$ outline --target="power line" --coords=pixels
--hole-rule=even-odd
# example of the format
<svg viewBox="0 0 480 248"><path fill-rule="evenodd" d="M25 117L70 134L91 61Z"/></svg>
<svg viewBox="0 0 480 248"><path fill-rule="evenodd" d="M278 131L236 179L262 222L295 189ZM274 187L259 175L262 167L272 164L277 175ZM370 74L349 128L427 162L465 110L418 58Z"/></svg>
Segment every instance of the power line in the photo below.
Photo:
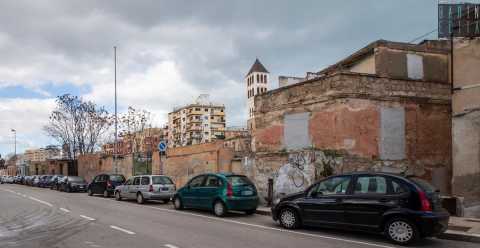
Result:
<svg viewBox="0 0 480 248"><path fill-rule="evenodd" d="M429 35L433 33L439 29L437 28L434 29L414 39L408 42L411 43L412 43Z"/></svg>

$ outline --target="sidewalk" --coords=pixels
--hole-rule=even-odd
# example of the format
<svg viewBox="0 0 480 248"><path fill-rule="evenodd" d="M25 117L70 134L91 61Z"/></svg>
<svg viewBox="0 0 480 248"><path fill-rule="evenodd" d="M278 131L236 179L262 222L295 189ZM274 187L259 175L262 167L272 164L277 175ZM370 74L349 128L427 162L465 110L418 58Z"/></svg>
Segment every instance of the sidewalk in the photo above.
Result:
<svg viewBox="0 0 480 248"><path fill-rule="evenodd" d="M454 217L450 217L449 226L448 230L437 238L444 239L455 240L473 242L480 243L480 219L468 218ZM271 216L270 208L266 207L259 207L256 212L257 214L262 215Z"/></svg>

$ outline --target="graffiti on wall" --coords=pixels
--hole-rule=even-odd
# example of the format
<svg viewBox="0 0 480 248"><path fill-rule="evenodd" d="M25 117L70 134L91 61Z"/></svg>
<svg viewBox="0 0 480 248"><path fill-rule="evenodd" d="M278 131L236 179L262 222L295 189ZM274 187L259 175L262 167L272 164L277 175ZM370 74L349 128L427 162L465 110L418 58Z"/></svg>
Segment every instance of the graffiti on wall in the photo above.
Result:
<svg viewBox="0 0 480 248"><path fill-rule="evenodd" d="M288 154L288 162L280 167L277 173L275 173L274 184L274 193L276 197L298 192L304 190L315 181L321 178L329 176L335 173L341 173L342 157L335 152L316 150L304 150L300 151L292 152Z"/></svg>

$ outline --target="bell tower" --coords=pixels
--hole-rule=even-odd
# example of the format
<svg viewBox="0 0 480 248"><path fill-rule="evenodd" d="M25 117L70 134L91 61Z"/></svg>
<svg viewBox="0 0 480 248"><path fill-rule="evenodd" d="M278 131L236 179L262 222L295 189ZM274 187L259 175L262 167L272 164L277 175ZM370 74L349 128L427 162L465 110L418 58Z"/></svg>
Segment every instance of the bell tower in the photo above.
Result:
<svg viewBox="0 0 480 248"><path fill-rule="evenodd" d="M251 129L251 121L254 117L255 105L254 99L256 95L262 94L266 92L268 88L269 72L257 58L253 64L251 68L245 77L246 90L247 94L247 109L248 119L247 117L248 128Z"/></svg>

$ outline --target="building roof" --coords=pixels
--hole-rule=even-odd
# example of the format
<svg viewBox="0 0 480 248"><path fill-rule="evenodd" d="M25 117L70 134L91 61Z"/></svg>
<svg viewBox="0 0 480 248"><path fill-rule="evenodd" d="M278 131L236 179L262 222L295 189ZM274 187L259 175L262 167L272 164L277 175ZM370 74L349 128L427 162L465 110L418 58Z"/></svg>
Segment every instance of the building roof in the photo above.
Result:
<svg viewBox="0 0 480 248"><path fill-rule="evenodd" d="M258 59L259 58L257 58L251 68L247 74L247 76L254 72L258 72L269 73L269 72L264 66Z"/></svg>
<svg viewBox="0 0 480 248"><path fill-rule="evenodd" d="M352 65L364 58L364 57L374 53L375 49L379 47L384 47L397 50L411 51L415 52L434 53L447 54L449 51L448 45L445 41L441 40L427 40L423 41L418 44L407 43L403 42L396 42L385 40L380 39L371 43L354 53L342 60L316 73L318 75L322 75L331 73L335 71L342 70L343 68L347 68Z"/></svg>

